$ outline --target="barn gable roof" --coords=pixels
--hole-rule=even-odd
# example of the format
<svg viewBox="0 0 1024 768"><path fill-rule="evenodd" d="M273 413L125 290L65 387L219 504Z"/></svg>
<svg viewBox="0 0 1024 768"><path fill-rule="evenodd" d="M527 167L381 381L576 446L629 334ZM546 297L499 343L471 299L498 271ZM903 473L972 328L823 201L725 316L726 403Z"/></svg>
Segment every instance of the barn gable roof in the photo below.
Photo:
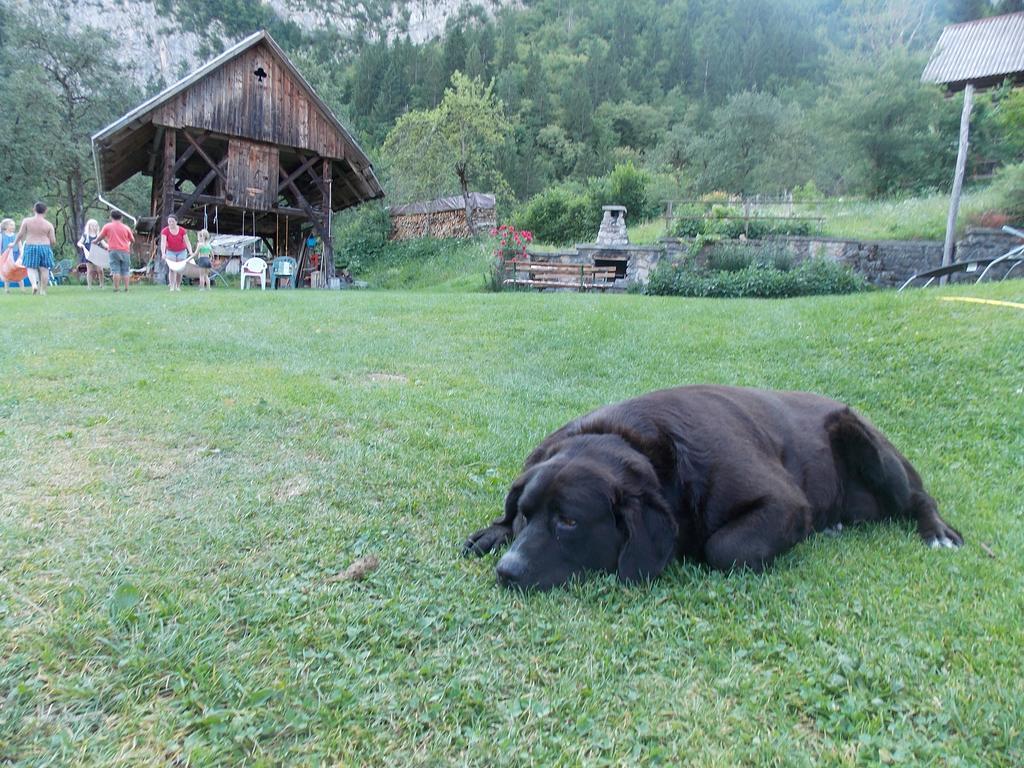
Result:
<svg viewBox="0 0 1024 768"><path fill-rule="evenodd" d="M310 113L316 112L323 133L330 134L328 144L338 148L333 152L297 140L292 142L297 149L311 149L335 160L344 160L359 177L358 185L365 200L382 197L383 193L369 160L356 140L314 90L271 36L264 30L249 36L94 134L92 138L104 189L112 189L138 172L150 172L147 150L160 123L164 124L166 115L196 99L205 81L214 79L244 54L260 45L263 56L268 54L285 70L298 93L308 101ZM267 137L247 136L244 132L224 130L226 134L266 141Z"/></svg>
<svg viewBox="0 0 1024 768"><path fill-rule="evenodd" d="M1024 80L1024 11L946 26L922 75L922 82L944 84L954 91L961 90L969 83L979 87L997 85L1007 78Z"/></svg>

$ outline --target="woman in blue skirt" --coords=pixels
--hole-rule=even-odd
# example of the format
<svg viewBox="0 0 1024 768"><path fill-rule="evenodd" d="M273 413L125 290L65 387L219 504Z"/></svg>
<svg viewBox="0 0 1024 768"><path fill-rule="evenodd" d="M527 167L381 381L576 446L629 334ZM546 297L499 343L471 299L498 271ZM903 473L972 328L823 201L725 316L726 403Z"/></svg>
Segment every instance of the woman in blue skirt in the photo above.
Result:
<svg viewBox="0 0 1024 768"><path fill-rule="evenodd" d="M47 207L43 202L37 202L34 207L34 216L23 220L14 244L15 249L23 242L21 265L27 269L34 292L45 296L49 281L49 271L54 267L53 248L56 244L54 227L45 218Z"/></svg>

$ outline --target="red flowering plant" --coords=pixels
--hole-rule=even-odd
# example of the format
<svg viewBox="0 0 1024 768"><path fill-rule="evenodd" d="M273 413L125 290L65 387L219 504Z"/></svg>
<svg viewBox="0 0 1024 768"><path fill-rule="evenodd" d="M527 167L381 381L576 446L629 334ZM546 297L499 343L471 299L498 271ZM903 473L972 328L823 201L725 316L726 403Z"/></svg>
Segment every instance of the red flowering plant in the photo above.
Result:
<svg viewBox="0 0 1024 768"><path fill-rule="evenodd" d="M491 230L490 234L498 240L493 253L494 257L490 273L487 280L487 286L490 290L499 291L503 289L506 270L508 262L517 260L528 261L527 247L533 240L532 231L520 230L511 225L503 225Z"/></svg>

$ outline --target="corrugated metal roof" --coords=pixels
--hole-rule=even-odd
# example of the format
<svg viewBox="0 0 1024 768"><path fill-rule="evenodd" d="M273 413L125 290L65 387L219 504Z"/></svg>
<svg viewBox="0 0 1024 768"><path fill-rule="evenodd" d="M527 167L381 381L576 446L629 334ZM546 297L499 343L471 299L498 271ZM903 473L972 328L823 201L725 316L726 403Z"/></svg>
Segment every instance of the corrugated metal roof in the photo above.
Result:
<svg viewBox="0 0 1024 768"><path fill-rule="evenodd" d="M931 58L922 75L922 82L948 84L998 80L1010 76L1021 76L1024 72L1024 12L1020 12L947 26L942 33Z"/></svg>

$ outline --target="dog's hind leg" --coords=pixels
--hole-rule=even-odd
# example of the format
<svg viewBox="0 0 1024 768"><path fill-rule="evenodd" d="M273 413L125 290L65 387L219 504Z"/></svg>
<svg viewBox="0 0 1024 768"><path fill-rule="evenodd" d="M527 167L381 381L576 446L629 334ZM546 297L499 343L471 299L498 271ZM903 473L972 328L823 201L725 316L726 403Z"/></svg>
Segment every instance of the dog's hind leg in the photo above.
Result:
<svg viewBox="0 0 1024 768"><path fill-rule="evenodd" d="M882 517L909 518L916 521L918 532L924 543L934 547L957 547L963 544L963 537L940 517L935 500L924 490L921 478L909 461L899 453L884 436L848 409L833 415L827 425L835 456L844 466L848 481L856 482L874 497ZM853 497L853 489L848 489L848 496Z"/></svg>
<svg viewBox="0 0 1024 768"><path fill-rule="evenodd" d="M951 548L962 546L964 541L960 533L945 522L939 514L934 499L922 489L911 494L910 511L912 516L916 521L919 535L925 543L934 548L944 547Z"/></svg>

